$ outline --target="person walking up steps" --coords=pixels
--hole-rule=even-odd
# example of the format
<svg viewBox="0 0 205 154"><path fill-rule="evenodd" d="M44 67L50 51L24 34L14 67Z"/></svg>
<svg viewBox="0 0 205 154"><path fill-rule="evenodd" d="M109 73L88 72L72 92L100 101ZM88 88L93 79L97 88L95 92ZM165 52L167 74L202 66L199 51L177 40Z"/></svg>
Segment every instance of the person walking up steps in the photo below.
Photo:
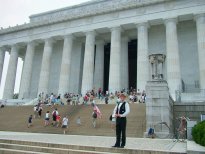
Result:
<svg viewBox="0 0 205 154"><path fill-rule="evenodd" d="M122 93L121 95L120 93L120 100L119 104L116 105L113 111L114 116L115 114L116 120L116 141L114 146L111 147L123 148L126 144L126 122L127 124L126 116L129 114L130 110L129 104L125 101L126 97L126 95Z"/></svg>
<svg viewBox="0 0 205 154"><path fill-rule="evenodd" d="M28 119L28 125L27 125L29 129L32 125L32 115L30 115Z"/></svg>
<svg viewBox="0 0 205 154"><path fill-rule="evenodd" d="M91 103L91 104L93 108L92 119L93 127L96 128L96 124L97 118L101 118L102 116L101 112L97 106L94 101Z"/></svg>
<svg viewBox="0 0 205 154"><path fill-rule="evenodd" d="M57 108L52 112L53 124L53 126L56 126L57 123L56 122L57 115L59 114Z"/></svg>
<svg viewBox="0 0 205 154"><path fill-rule="evenodd" d="M45 127L49 125L49 118L50 114L48 110L45 115L45 121L44 125Z"/></svg>
<svg viewBox="0 0 205 154"><path fill-rule="evenodd" d="M56 118L56 127L59 127L61 118L60 114L58 114Z"/></svg>
<svg viewBox="0 0 205 154"><path fill-rule="evenodd" d="M65 116L62 121L63 134L64 133L65 135L68 127L68 116Z"/></svg>

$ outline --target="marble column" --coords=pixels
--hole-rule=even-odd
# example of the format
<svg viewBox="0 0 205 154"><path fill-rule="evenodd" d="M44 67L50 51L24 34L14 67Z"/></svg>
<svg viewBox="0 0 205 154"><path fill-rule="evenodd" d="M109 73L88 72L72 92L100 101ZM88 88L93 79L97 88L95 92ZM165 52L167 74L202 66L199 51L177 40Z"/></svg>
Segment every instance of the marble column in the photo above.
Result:
<svg viewBox="0 0 205 154"><path fill-rule="evenodd" d="M58 94L64 95L67 91L68 93L69 88L69 84L71 72L71 56L73 45L73 38L72 34L68 35L64 37L64 42L62 58L61 67L60 75L59 84Z"/></svg>
<svg viewBox="0 0 205 154"><path fill-rule="evenodd" d="M45 95L48 94L48 85L49 81L50 69L50 64L51 60L52 52L53 39L49 38L50 39L46 39L45 42L43 54L41 68L39 81L38 90L38 94L42 92L44 92Z"/></svg>
<svg viewBox="0 0 205 154"><path fill-rule="evenodd" d="M83 95L88 91L89 91L93 89L94 75L94 58L95 42L95 32L93 31L91 31L86 33L86 41L85 45L84 62L83 68L82 83L81 92Z"/></svg>
<svg viewBox="0 0 205 154"><path fill-rule="evenodd" d="M104 42L103 40L99 40L97 41L96 42L96 49L95 64L94 79L94 86L96 90L96 92L99 88L103 89L104 77Z"/></svg>
<svg viewBox="0 0 205 154"><path fill-rule="evenodd" d="M33 63L33 59L35 50L35 42L29 42L27 45L27 47L25 59L23 67L22 75L21 80L20 86L19 99L25 98L29 98L30 85L32 72Z"/></svg>
<svg viewBox="0 0 205 154"><path fill-rule="evenodd" d="M122 84L121 87L122 85L121 89L125 88L125 89L129 88L128 85L129 78L127 77L129 77L128 73L129 75L128 64L128 41L129 41L128 37L122 37L121 44L122 44L121 55L121 64L120 62L121 66L121 82Z"/></svg>
<svg viewBox="0 0 205 154"><path fill-rule="evenodd" d="M121 89L121 73L120 69L121 51L121 27L115 27L111 29L111 45L110 58L110 62L109 79L109 91L114 93L116 91L120 91Z"/></svg>
<svg viewBox="0 0 205 154"><path fill-rule="evenodd" d="M170 94L174 100L176 100L175 95L176 90L181 90L181 80L180 67L179 50L178 46L177 27L177 19L175 18L170 18L172 19L167 19L165 20L166 30L166 45L167 59L166 57L167 63L167 80Z"/></svg>
<svg viewBox="0 0 205 154"><path fill-rule="evenodd" d="M1 86L1 81L3 69L4 61L5 54L5 50L2 46L0 49L0 84Z"/></svg>
<svg viewBox="0 0 205 154"><path fill-rule="evenodd" d="M205 55L205 14L200 14L195 16L197 31L197 38L198 48L199 70L200 87L200 89L205 89L205 59L204 61Z"/></svg>
<svg viewBox="0 0 205 154"><path fill-rule="evenodd" d="M84 55L84 45L81 44L84 44L80 41L82 40L78 40L78 42L76 42L73 44L72 59L71 72L72 72L69 83L70 83L69 86L69 91L76 93L81 94L82 78L83 71L82 67L83 69Z"/></svg>
<svg viewBox="0 0 205 154"><path fill-rule="evenodd" d="M17 45L13 45L11 48L9 63L6 77L5 86L3 96L4 99L11 99L13 98L15 83L16 73L17 69L18 57L18 53L19 47Z"/></svg>
<svg viewBox="0 0 205 154"><path fill-rule="evenodd" d="M137 89L141 89L139 90L141 91L145 90L145 87L147 82L150 78L149 68L148 51L148 30L149 26L147 22L145 22L137 25L138 39L137 37L138 42L137 57Z"/></svg>

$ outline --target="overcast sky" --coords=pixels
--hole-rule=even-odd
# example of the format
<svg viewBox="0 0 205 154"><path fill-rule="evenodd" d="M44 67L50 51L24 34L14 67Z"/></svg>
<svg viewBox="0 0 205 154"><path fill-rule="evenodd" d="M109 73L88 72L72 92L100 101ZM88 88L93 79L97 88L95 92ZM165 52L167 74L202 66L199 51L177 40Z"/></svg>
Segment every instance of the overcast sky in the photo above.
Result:
<svg viewBox="0 0 205 154"><path fill-rule="evenodd" d="M29 16L31 15L40 13L61 8L78 4L86 2L91 0L0 0L0 27L6 28L10 26L20 25L29 22ZM7 52L5 57L3 73L0 89L0 98L2 98L3 90L5 82L6 74L8 65L9 57ZM15 92L16 94L19 90L21 69L22 67L22 63L20 59L19 62L19 66L17 69L17 75L15 88Z"/></svg>

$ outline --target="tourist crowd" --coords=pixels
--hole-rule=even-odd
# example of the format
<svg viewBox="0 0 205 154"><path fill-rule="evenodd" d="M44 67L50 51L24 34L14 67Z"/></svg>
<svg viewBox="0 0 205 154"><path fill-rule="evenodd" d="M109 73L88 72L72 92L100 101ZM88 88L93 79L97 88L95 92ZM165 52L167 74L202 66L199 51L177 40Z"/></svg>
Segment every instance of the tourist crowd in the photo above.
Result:
<svg viewBox="0 0 205 154"><path fill-rule="evenodd" d="M33 110L33 114L30 115L28 119L28 127L31 127L33 119L40 119L44 120L44 127L52 126L53 127L61 127L63 130L63 132L65 135L69 124L68 114L62 117L57 109L59 105L80 105L91 106L92 108L92 123L94 128L95 128L97 123L97 119L102 117L102 114L96 103L96 100L103 103L108 104L112 102L116 102L116 104L120 102L120 96L123 92L127 97L127 102L131 103L135 103L137 102L141 103L145 103L146 98L146 94L144 90L141 92L138 88L137 92L135 89L131 88L127 90L123 89L121 91L117 91L114 93L107 91L103 92L101 88L99 88L97 92L93 89L89 91L83 96L81 94L69 93L69 92L64 94L62 99L60 94L58 95L51 93L50 95L46 94L45 96L43 92L38 95L38 101L37 105L34 106ZM45 111L45 112L46 113L42 114L44 105L50 106L50 110ZM82 125L80 115L76 120L76 125ZM111 127L114 128L115 124L115 119L114 121L112 117L111 120ZM42 115L44 115L45 116L43 118Z"/></svg>

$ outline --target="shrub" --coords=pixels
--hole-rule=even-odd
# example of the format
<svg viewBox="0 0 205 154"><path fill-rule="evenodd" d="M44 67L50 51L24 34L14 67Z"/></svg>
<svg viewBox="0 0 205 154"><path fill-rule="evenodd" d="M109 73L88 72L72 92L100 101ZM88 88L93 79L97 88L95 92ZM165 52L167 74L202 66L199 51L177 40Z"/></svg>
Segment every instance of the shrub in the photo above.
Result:
<svg viewBox="0 0 205 154"><path fill-rule="evenodd" d="M200 122L196 125L193 127L192 131L192 135L193 139L196 143L201 145L204 146L205 146L205 121L201 121L203 122Z"/></svg>

